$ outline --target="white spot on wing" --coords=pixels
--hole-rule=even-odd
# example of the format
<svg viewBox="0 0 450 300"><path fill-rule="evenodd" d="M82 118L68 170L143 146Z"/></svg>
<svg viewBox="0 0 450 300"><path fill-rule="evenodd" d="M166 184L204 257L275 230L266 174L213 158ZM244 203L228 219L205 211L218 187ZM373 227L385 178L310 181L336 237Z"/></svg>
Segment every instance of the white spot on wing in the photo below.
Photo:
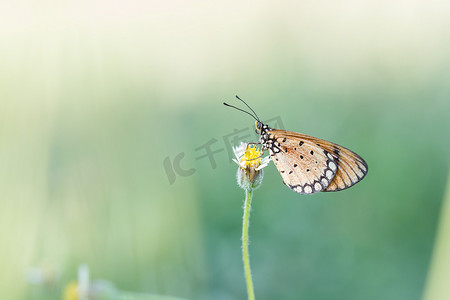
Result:
<svg viewBox="0 0 450 300"><path fill-rule="evenodd" d="M323 188L322 187L319 182L316 182L314 186L314 189L317 191L319 191Z"/></svg>
<svg viewBox="0 0 450 300"><path fill-rule="evenodd" d="M327 179L323 178L321 181L323 186L326 187L328 186L328 182Z"/></svg>
<svg viewBox="0 0 450 300"><path fill-rule="evenodd" d="M311 186L307 185L306 187L305 185L304 191L307 195L308 194L312 193L312 189Z"/></svg>
<svg viewBox="0 0 450 300"><path fill-rule="evenodd" d="M331 170L327 170L326 173L326 177L331 180L333 176L333 172Z"/></svg>
<svg viewBox="0 0 450 300"><path fill-rule="evenodd" d="M335 171L336 169L336 164L335 163L331 161L330 163L329 161L329 166L331 170Z"/></svg>

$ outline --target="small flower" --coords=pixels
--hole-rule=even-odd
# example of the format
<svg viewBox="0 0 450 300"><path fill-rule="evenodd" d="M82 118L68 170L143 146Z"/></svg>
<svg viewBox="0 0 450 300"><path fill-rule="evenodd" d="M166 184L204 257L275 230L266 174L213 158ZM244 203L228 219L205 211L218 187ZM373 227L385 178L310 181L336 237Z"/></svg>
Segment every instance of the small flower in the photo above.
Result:
<svg viewBox="0 0 450 300"><path fill-rule="evenodd" d="M111 282L104 280L99 280L91 281L88 266L83 264L79 266L78 271L78 281L72 281L65 287L63 295L63 300L81 300L112 299L116 299L117 291L115 287Z"/></svg>
<svg viewBox="0 0 450 300"><path fill-rule="evenodd" d="M238 185L242 188L246 190L259 188L263 178L263 171L262 169L268 165L270 161L270 157L268 156L262 158L262 152L257 148L252 145L245 143L241 142L239 146L233 148L236 158L232 160L237 163L239 166L237 173L237 177Z"/></svg>

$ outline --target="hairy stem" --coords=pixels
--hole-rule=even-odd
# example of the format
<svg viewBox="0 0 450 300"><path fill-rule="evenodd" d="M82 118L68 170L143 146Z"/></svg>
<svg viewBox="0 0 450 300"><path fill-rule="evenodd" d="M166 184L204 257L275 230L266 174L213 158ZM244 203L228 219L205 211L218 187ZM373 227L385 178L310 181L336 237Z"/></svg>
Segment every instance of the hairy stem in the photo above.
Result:
<svg viewBox="0 0 450 300"><path fill-rule="evenodd" d="M243 224L242 233L242 251L245 275L247 288L248 298L250 300L255 300L253 285L249 259L248 242L249 221L251 205L253 190L251 189L246 190L246 194L244 206Z"/></svg>

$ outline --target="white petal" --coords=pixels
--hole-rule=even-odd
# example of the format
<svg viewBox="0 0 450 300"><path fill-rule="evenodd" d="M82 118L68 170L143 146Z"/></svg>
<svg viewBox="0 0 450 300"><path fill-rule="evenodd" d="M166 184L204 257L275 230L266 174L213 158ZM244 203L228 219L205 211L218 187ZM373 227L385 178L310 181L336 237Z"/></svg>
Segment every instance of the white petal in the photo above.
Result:
<svg viewBox="0 0 450 300"><path fill-rule="evenodd" d="M245 163L246 162L242 162L235 160L237 159L232 159L235 163L239 165L240 168L245 169L246 168Z"/></svg>
<svg viewBox="0 0 450 300"><path fill-rule="evenodd" d="M262 158L260 166L259 166L256 168L255 169L256 171L257 169L257 171L262 169L267 166L270 162L271 161L269 156Z"/></svg>
<svg viewBox="0 0 450 300"><path fill-rule="evenodd" d="M239 146L233 147L233 150L235 155L237 159L238 160L242 159L241 158L244 154L247 148L247 143L241 142L241 144Z"/></svg>
<svg viewBox="0 0 450 300"><path fill-rule="evenodd" d="M262 159L262 164L268 164L271 160L272 159L268 156L267 156L263 158Z"/></svg>

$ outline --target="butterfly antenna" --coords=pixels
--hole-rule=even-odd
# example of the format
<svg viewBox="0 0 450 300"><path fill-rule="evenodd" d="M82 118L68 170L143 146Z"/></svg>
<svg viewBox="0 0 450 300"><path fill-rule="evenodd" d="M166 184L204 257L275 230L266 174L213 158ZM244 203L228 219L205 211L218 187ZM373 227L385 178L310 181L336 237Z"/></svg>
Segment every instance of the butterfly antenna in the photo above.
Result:
<svg viewBox="0 0 450 300"><path fill-rule="evenodd" d="M230 107L234 108L247 114L251 116L257 121L259 122L259 118L258 120L255 116L248 112L244 110L231 105L224 102L223 103L224 105Z"/></svg>
<svg viewBox="0 0 450 300"><path fill-rule="evenodd" d="M243 100L236 95L236 98L241 101L253 112L256 117L256 120L259 121L260 121L259 117L258 116L254 110Z"/></svg>

